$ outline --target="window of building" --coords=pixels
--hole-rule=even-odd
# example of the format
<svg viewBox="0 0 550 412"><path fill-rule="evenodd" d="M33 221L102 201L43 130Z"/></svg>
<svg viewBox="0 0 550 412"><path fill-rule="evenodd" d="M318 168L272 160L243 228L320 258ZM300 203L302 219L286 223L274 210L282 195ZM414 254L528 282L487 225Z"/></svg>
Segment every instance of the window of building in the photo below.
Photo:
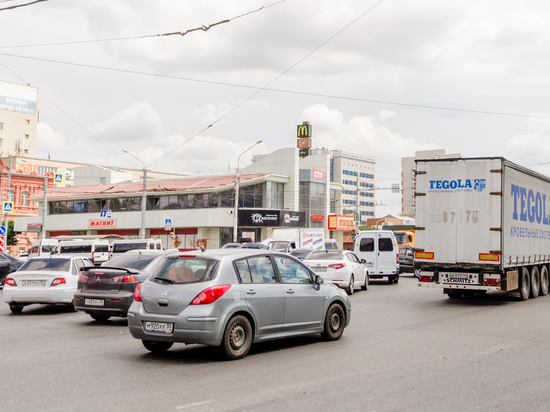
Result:
<svg viewBox="0 0 550 412"><path fill-rule="evenodd" d="M24 149L24 154L28 154L28 150L26 149Z"/></svg>
<svg viewBox="0 0 550 412"><path fill-rule="evenodd" d="M9 202L13 202L15 197L14 191L13 190L9 190L11 191L8 191L8 200Z"/></svg>
<svg viewBox="0 0 550 412"><path fill-rule="evenodd" d="M25 134L25 139L29 139L29 135L27 134Z"/></svg>
<svg viewBox="0 0 550 412"><path fill-rule="evenodd" d="M0 122L0 131L3 131L3 122Z"/></svg>
<svg viewBox="0 0 550 412"><path fill-rule="evenodd" d="M29 191L22 191L21 198L21 206L28 206Z"/></svg>
<svg viewBox="0 0 550 412"><path fill-rule="evenodd" d="M31 123L30 119L26 119L26 124L30 124Z"/></svg>

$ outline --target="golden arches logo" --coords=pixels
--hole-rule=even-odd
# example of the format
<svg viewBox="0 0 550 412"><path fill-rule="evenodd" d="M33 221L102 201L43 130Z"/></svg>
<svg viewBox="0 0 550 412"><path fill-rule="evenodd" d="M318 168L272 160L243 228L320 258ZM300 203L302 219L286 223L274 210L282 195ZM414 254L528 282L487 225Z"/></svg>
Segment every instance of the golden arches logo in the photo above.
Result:
<svg viewBox="0 0 550 412"><path fill-rule="evenodd" d="M297 128L297 137L309 137L311 136L310 129L310 125L298 125Z"/></svg>

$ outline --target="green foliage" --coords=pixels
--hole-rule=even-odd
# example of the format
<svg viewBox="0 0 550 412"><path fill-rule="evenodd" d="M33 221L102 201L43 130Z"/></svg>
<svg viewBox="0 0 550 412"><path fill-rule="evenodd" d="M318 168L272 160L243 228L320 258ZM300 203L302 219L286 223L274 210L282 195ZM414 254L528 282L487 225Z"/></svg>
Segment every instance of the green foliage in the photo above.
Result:
<svg viewBox="0 0 550 412"><path fill-rule="evenodd" d="M12 221L8 221L8 225L6 243L7 246L11 246L16 245L19 240L18 235L22 234L20 233L22 232L15 232L14 229L14 222Z"/></svg>

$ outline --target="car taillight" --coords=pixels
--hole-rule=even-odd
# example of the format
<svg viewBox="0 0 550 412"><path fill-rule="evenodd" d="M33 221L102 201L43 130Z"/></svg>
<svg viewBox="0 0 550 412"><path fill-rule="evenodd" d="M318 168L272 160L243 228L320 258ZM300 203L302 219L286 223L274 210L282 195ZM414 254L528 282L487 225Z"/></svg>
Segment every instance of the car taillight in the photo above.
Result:
<svg viewBox="0 0 550 412"><path fill-rule="evenodd" d="M431 282L433 281L433 277L431 276L420 276L419 279L420 282Z"/></svg>
<svg viewBox="0 0 550 412"><path fill-rule="evenodd" d="M54 286L62 285L60 284L66 284L66 282L65 278L57 278L53 280L51 284L52 288Z"/></svg>
<svg viewBox="0 0 550 412"><path fill-rule="evenodd" d="M89 281L88 280L88 276L81 274L79 274L79 276L78 281L85 282Z"/></svg>
<svg viewBox="0 0 550 412"><path fill-rule="evenodd" d="M12 286L16 286L16 283L14 279L12 278L7 278L5 281L5 285Z"/></svg>
<svg viewBox="0 0 550 412"><path fill-rule="evenodd" d="M134 300L138 302L142 302L141 290L142 284L139 284L136 288L134 294Z"/></svg>
<svg viewBox="0 0 550 412"><path fill-rule="evenodd" d="M138 282L137 278L131 275L124 275L126 276L121 276L114 278L113 277L113 281L116 283L123 282Z"/></svg>
<svg viewBox="0 0 550 412"><path fill-rule="evenodd" d="M218 286L214 286L206 289L200 293L195 297L191 303L192 305L207 304L213 303L226 293L230 289L231 285L222 285Z"/></svg>
<svg viewBox="0 0 550 412"><path fill-rule="evenodd" d="M336 269L334 270L338 270L343 268L347 265L344 263L340 263L336 264L332 264L328 265L330 267Z"/></svg>
<svg viewBox="0 0 550 412"><path fill-rule="evenodd" d="M399 253L397 253L396 258L396 263L399 264Z"/></svg>
<svg viewBox="0 0 550 412"><path fill-rule="evenodd" d="M92 260L94 260L95 254L95 252L92 252L91 257Z"/></svg>

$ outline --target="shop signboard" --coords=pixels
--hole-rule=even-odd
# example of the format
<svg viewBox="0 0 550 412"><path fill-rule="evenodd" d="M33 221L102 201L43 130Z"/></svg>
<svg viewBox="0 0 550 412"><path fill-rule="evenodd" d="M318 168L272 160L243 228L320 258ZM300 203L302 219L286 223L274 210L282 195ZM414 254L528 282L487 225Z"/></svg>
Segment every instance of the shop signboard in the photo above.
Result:
<svg viewBox="0 0 550 412"><path fill-rule="evenodd" d="M355 229L354 219L353 215L329 215L328 220L328 230L351 230Z"/></svg>
<svg viewBox="0 0 550 412"><path fill-rule="evenodd" d="M279 226L280 216L280 211L278 210L247 209L243 210L242 209L238 211L238 222L239 226L267 226L265 227L274 226Z"/></svg>
<svg viewBox="0 0 550 412"><path fill-rule="evenodd" d="M88 227L91 228L104 228L109 227L111 228L116 227L116 219L92 219L88 221Z"/></svg>
<svg viewBox="0 0 550 412"><path fill-rule="evenodd" d="M281 220L279 226L284 227L306 227L306 221L305 212L291 211L281 211Z"/></svg>

